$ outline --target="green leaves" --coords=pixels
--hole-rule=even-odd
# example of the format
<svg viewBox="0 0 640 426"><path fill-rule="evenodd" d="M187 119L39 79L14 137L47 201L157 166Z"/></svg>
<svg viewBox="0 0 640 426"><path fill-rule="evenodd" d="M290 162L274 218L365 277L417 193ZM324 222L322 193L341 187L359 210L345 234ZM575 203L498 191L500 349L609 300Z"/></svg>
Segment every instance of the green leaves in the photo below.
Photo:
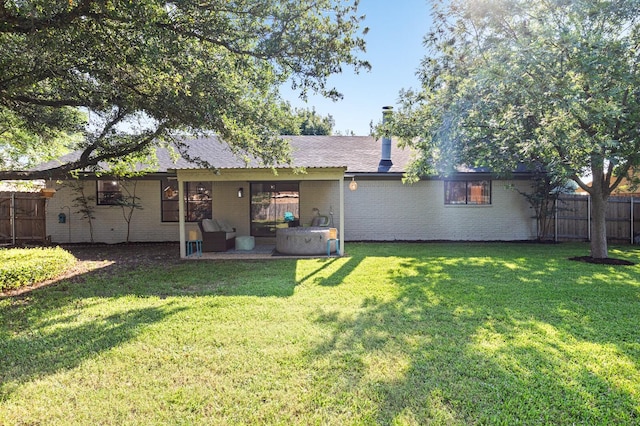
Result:
<svg viewBox="0 0 640 426"><path fill-rule="evenodd" d="M279 131L283 135L331 135L335 123L333 118L330 114L325 117L318 115L314 109L300 109L296 108L290 122Z"/></svg>
<svg viewBox="0 0 640 426"><path fill-rule="evenodd" d="M445 173L460 164L488 166L496 172L509 173L520 163L540 164L555 176L569 177L600 201L605 200L623 177L640 164L640 107L638 61L638 47L640 43L640 1L603 2L589 0L580 2L527 0L488 0L471 2L454 0L446 3L436 2L434 9L434 31L425 38L428 53L419 72L424 85L420 94L404 94L391 131L420 152L408 178L415 180L423 172ZM594 236L592 248L606 246L604 211L594 213ZM588 173L593 177L593 186L587 186L580 178Z"/></svg>
<svg viewBox="0 0 640 426"><path fill-rule="evenodd" d="M417 95L403 95L403 104L399 110L394 133L423 150L421 160L425 161L444 148L459 160L470 164L480 162L499 170L507 170L519 161L534 161L557 165L577 175L589 167L593 152L599 152L606 158L630 167L637 165L634 154L640 147L640 105L635 94L639 85L637 47L640 43L639 31L640 5L636 0L602 4L596 1L578 2L504 1L438 3L434 11L434 31L425 38L428 54L420 71L423 81L422 91Z"/></svg>
<svg viewBox="0 0 640 426"><path fill-rule="evenodd" d="M225 1L198 2L191 0L168 2L153 0L134 1L60 0L49 2L5 2L0 8L0 46L7 54L0 58L0 104L25 122L27 110L79 108L90 112L82 163L59 168L56 172L63 174L74 168L92 167L107 156L114 158L129 155L137 142L140 150L178 132L185 133L216 132L236 151L261 158L267 163L286 160L286 150L278 140L278 131L284 123L283 102L277 90L287 79L304 95L309 91L316 91L335 99L340 93L327 85L327 77L350 65L356 71L370 65L356 56L364 50L364 43L358 34L361 18L356 15L357 0L352 4L336 0ZM145 135L131 133L131 126L142 115L147 117L152 141ZM32 122L43 124L35 113ZM110 137L124 132L124 138Z"/></svg>

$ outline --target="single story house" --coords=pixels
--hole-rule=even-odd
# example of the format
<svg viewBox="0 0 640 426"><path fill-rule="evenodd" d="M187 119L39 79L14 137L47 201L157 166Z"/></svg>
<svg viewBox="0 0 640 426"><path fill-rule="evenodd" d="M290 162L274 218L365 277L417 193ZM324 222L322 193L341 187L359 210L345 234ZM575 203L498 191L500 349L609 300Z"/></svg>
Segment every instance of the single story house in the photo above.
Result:
<svg viewBox="0 0 640 426"><path fill-rule="evenodd" d="M53 243L97 242L112 243L180 241L181 257L185 256L185 242L199 231L198 222L205 218L221 219L237 229L235 234L267 239L274 237L276 229L284 224L285 214L297 224L310 224L318 213L329 218L330 225L338 229L342 255L345 241L424 241L434 240L497 241L531 240L536 237L535 220L527 202L513 187L525 191L530 188L530 175L525 172L516 173L508 180L500 180L487 171L464 170L447 177L425 177L415 184L405 184L401 179L411 159L411 151L399 148L396 141L391 139L378 140L368 136L291 136L293 167L266 168L239 159L216 137L189 140L190 156L203 158L217 169L205 169L183 158L175 160L165 151L158 151L159 163L158 171L127 181L120 181L105 175L98 177L93 173L79 173L79 181L47 182L57 193L47 200L46 231ZM133 199L134 194L137 206L127 222L126 215L131 211L117 205L120 200Z"/></svg>

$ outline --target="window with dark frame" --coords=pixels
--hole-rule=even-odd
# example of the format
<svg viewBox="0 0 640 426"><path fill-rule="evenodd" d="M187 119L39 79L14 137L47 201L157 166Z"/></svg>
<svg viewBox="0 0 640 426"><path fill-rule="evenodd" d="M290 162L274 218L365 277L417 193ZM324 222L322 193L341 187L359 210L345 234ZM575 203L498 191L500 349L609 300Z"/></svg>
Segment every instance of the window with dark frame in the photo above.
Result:
<svg viewBox="0 0 640 426"><path fill-rule="evenodd" d="M267 182L251 183L250 189L251 205L250 221L251 227L251 235L259 237L275 237L276 231L279 227L286 226L295 226L299 225L300 206L299 199L299 182L275 182ZM294 219L290 225L285 219L286 213L290 213Z"/></svg>
<svg viewBox="0 0 640 426"><path fill-rule="evenodd" d="M212 186L211 182L185 182L184 186L185 200L185 221L190 222L196 222L207 218L212 219ZM164 177L161 181L161 218L162 222L179 222L179 207L178 184L177 180L170 180Z"/></svg>
<svg viewBox="0 0 640 426"><path fill-rule="evenodd" d="M162 222L179 222L178 184L177 180L170 180L164 177L161 182L161 218Z"/></svg>
<svg viewBox="0 0 640 426"><path fill-rule="evenodd" d="M96 205L119 205L122 199L122 194L119 182L112 180L97 180L97 188Z"/></svg>
<svg viewBox="0 0 640 426"><path fill-rule="evenodd" d="M445 181L444 190L445 188L445 205L491 205L491 180L479 180L459 181L455 181Z"/></svg>

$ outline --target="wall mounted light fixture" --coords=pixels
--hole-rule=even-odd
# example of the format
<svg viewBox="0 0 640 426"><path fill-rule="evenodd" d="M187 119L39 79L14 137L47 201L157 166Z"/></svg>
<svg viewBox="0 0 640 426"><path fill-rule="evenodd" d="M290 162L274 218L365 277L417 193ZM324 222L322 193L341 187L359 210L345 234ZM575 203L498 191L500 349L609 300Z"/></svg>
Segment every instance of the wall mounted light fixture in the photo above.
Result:
<svg viewBox="0 0 640 426"><path fill-rule="evenodd" d="M355 178L356 177L352 176L352 180L349 184L349 188L352 192L353 191L357 190L358 186L357 181L356 183Z"/></svg>
<svg viewBox="0 0 640 426"><path fill-rule="evenodd" d="M243 198L244 194L244 192L243 187L239 187L237 193L238 198Z"/></svg>

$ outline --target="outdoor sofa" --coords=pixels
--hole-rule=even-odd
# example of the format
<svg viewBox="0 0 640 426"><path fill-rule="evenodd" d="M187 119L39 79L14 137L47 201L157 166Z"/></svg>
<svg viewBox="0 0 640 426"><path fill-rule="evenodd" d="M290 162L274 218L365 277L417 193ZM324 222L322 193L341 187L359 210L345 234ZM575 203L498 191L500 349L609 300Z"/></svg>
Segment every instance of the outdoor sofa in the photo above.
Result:
<svg viewBox="0 0 640 426"><path fill-rule="evenodd" d="M202 248L203 252L223 252L235 248L236 229L230 226L229 224L222 220L212 219L204 219L198 223L202 236Z"/></svg>

